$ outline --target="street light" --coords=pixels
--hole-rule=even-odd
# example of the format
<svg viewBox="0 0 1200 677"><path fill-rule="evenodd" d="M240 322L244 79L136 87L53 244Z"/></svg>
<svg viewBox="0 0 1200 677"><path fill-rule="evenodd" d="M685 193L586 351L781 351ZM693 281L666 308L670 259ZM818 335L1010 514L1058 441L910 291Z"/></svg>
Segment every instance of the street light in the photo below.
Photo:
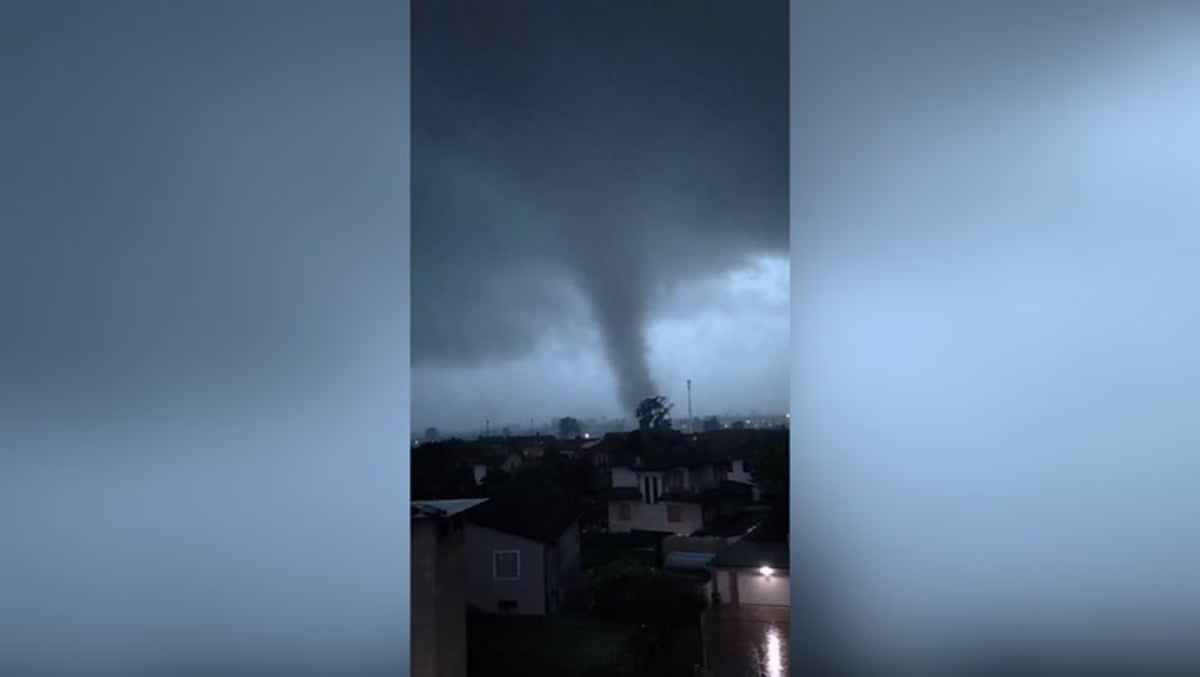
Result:
<svg viewBox="0 0 1200 677"><path fill-rule="evenodd" d="M773 569L769 566L763 565L765 566L760 567L759 571L763 577L770 577L773 573Z"/></svg>

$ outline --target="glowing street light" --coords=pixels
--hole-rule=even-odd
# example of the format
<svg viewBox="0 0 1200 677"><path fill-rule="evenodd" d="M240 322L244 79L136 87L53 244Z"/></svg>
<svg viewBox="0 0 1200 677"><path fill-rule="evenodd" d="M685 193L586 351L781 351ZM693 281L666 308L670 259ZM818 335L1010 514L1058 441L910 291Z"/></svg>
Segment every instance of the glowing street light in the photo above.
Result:
<svg viewBox="0 0 1200 677"><path fill-rule="evenodd" d="M769 577L774 573L773 569L769 566L763 565L759 570L760 574L764 577Z"/></svg>

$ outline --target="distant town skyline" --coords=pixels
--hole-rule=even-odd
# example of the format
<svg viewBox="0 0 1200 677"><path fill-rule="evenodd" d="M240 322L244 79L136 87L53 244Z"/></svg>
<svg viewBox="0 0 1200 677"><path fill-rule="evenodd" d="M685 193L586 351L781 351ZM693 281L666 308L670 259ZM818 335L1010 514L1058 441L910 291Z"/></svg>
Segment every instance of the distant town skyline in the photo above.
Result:
<svg viewBox="0 0 1200 677"><path fill-rule="evenodd" d="M482 436L497 436L558 435L559 419L567 417L574 418L581 424L584 437L598 437L608 433L628 431L637 427L637 421L632 417L592 417L566 415L552 419L517 422L513 421L501 422L485 418L481 420L478 426L450 427L445 428L433 425L422 425L416 421L412 421L412 440L425 441L430 428L435 430L439 439L454 437L471 438ZM727 429L743 421L748 428L773 427L790 422L790 414L783 412L754 412L694 414L693 419L697 423L695 431L699 433L705 420L715 418ZM688 432L688 417L675 415L671 418L673 428L682 432Z"/></svg>

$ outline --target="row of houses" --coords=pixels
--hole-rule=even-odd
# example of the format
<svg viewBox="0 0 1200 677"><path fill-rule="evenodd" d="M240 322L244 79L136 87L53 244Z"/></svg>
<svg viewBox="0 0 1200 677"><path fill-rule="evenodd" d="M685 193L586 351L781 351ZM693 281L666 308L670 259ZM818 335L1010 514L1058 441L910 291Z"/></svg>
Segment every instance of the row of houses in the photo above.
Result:
<svg viewBox="0 0 1200 677"><path fill-rule="evenodd" d="M701 435L680 435L658 440L651 444L628 441L606 453L603 461L610 471L609 529L613 531L648 531L678 535L700 535L719 530L739 514L744 506L758 498L758 492L752 473L752 465L759 452L757 435L710 433Z"/></svg>
<svg viewBox="0 0 1200 677"><path fill-rule="evenodd" d="M762 438L749 431L695 435L670 435L650 440L636 434L615 434L564 448L543 439L487 441L447 449L480 486L493 471L512 472L553 452L566 454L607 477L608 530L614 532L648 532L662 536L662 566L669 569L706 572L706 588L719 605L787 607L788 603L788 564L786 538L773 537L764 526L764 512L747 508L759 493L753 475ZM556 506L535 492L531 494L413 502L413 675L465 675L466 610L492 614L557 614L583 583L579 511Z"/></svg>

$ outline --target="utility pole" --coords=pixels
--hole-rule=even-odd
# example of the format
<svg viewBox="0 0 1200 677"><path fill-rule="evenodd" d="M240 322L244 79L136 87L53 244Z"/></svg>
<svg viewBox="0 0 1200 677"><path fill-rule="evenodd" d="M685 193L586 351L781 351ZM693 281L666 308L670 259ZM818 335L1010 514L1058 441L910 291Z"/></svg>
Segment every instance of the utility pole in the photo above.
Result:
<svg viewBox="0 0 1200 677"><path fill-rule="evenodd" d="M694 419L692 411L691 388L691 380L688 378L687 383L688 415L689 419L688 424L689 433L694 435Z"/></svg>

